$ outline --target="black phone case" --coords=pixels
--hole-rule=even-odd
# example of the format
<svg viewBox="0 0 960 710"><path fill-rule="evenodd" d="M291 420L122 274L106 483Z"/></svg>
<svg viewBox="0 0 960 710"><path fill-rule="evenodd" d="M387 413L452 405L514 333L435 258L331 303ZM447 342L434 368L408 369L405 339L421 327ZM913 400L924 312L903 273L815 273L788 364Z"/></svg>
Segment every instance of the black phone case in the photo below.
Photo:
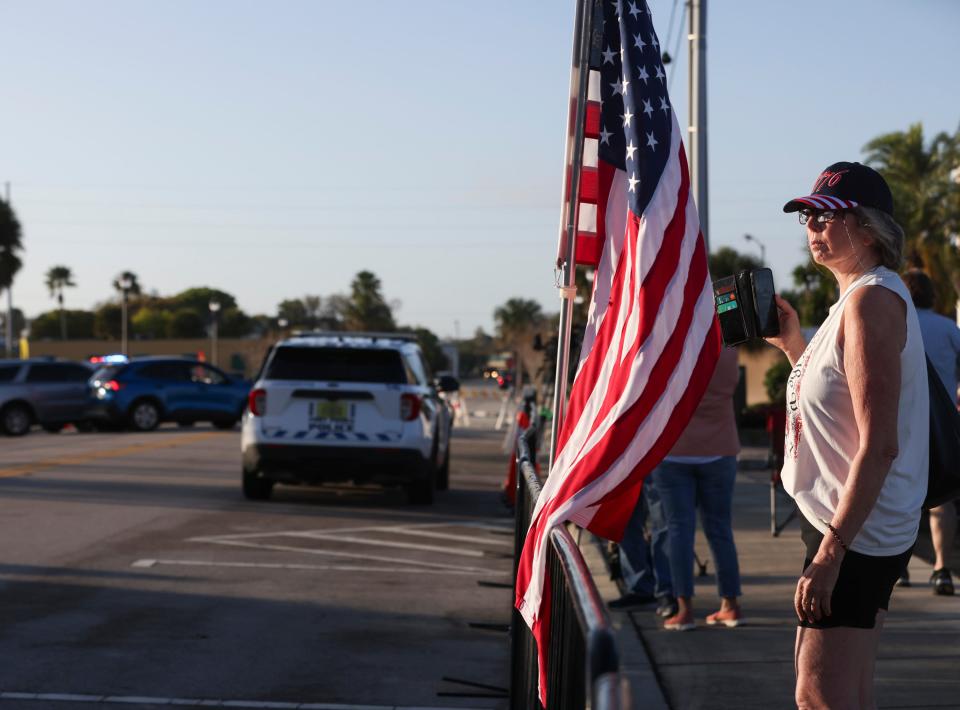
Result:
<svg viewBox="0 0 960 710"><path fill-rule="evenodd" d="M728 346L733 346L747 341L746 321L743 316L746 304L742 303L736 276L729 276L713 282L715 306L720 325L723 342Z"/></svg>
<svg viewBox="0 0 960 710"><path fill-rule="evenodd" d="M779 322L776 306L772 305L768 310L769 316L766 323L761 323L758 314L755 281L758 270L752 271L742 271L734 276L724 278L713 282L715 299L724 345L735 346L756 338L775 336L779 334ZM738 306L732 310L722 309L721 299L728 302L731 283L735 286L734 293ZM770 269L761 269L768 273ZM769 279L772 285L772 274Z"/></svg>

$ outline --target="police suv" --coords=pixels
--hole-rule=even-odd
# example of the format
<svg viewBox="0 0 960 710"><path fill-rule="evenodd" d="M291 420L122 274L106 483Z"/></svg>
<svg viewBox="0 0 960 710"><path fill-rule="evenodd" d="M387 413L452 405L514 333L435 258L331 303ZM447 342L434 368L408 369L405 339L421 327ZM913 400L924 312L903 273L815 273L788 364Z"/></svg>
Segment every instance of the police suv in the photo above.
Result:
<svg viewBox="0 0 960 710"><path fill-rule="evenodd" d="M268 499L275 484L317 484L345 480L403 485L411 502L432 504L435 490L448 488L452 418L439 393L458 390L459 384L453 377L432 378L414 335L392 333L310 333L296 335L273 346L249 395L249 405L242 419L242 476L244 496L252 500Z"/></svg>

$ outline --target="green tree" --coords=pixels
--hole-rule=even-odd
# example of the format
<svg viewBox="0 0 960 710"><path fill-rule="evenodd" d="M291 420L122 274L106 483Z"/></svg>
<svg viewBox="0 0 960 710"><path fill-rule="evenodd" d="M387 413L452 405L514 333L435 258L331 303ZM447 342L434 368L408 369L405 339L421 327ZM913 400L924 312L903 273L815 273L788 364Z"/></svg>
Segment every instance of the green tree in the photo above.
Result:
<svg viewBox="0 0 960 710"><path fill-rule="evenodd" d="M301 299L288 299L281 301L277 308L277 320L282 319L286 321L288 326L293 328L298 327L312 327L306 308Z"/></svg>
<svg viewBox="0 0 960 710"><path fill-rule="evenodd" d="M200 338L205 336L205 331L206 321L195 308L183 307L173 312L169 322L166 335L170 338Z"/></svg>
<svg viewBox="0 0 960 710"><path fill-rule="evenodd" d="M516 386L519 390L523 380L523 369L529 369L528 374L533 375L537 368L529 367L534 355L534 338L544 327L546 319L539 303L531 299L511 298L495 309L494 314L498 336L503 345L513 352L516 365Z"/></svg>
<svg viewBox="0 0 960 710"><path fill-rule="evenodd" d="M221 309L225 311L237 307L236 299L233 295L220 290L207 287L194 287L181 292L173 296L169 300L170 307L175 310L183 308L189 308L194 310L199 314L209 313L209 302L214 301L220 303Z"/></svg>
<svg viewBox="0 0 960 710"><path fill-rule="evenodd" d="M120 304L107 302L102 304L95 309L94 314L94 337L102 339L109 339L118 340L121 336L121 316L122 312Z"/></svg>
<svg viewBox="0 0 960 710"><path fill-rule="evenodd" d="M64 311L64 299L63 294L64 288L77 286L73 279L71 268L64 266L59 265L51 267L46 273L45 282L51 297L55 297L57 301L60 313L61 331L61 340L67 340L67 323Z"/></svg>
<svg viewBox="0 0 960 710"><path fill-rule="evenodd" d="M170 312L160 307L150 306L145 306L138 309L131 319L132 330L137 333L138 337L155 338L162 338L166 336L173 316Z"/></svg>
<svg viewBox="0 0 960 710"><path fill-rule="evenodd" d="M41 313L33 319L30 325L30 337L37 339L51 339L60 337L62 332L62 322L66 321L67 329L70 334L71 338L85 339L94 337L94 312L82 310L68 310L62 311L58 310Z"/></svg>
<svg viewBox="0 0 960 710"><path fill-rule="evenodd" d="M220 337L225 337L232 338L243 337L249 334L253 326L253 321L248 315L238 308L230 308L225 310L221 310L218 315L219 319L218 333Z"/></svg>
<svg viewBox="0 0 960 710"><path fill-rule="evenodd" d="M756 257L741 253L730 247L725 246L717 249L709 255L709 269L711 278L715 280L736 274L741 271L757 269L763 267L763 263Z"/></svg>
<svg viewBox="0 0 960 710"><path fill-rule="evenodd" d="M781 290L780 295L790 302L797 310L801 326L808 327L819 326L827 317L829 309L838 298L838 288L836 280L826 268L818 265L808 256L806 263L796 266L792 273L793 281L798 290Z"/></svg>
<svg viewBox="0 0 960 710"><path fill-rule="evenodd" d="M390 307L384 298L381 291L381 283L378 277L368 271L360 271L355 277L351 284L351 293L345 304L344 313L344 318L346 330L355 331L396 331L396 324Z"/></svg>
<svg viewBox="0 0 960 710"><path fill-rule="evenodd" d="M894 200L894 217L906 232L906 253L908 266L924 269L932 278L936 287L938 308L950 315L960 293L960 252L954 242L960 234L960 189L955 172L960 164L960 128L953 135L943 132L926 141L921 123L915 123L905 131L888 133L874 138L864 148L866 162L882 174L890 187Z"/></svg>

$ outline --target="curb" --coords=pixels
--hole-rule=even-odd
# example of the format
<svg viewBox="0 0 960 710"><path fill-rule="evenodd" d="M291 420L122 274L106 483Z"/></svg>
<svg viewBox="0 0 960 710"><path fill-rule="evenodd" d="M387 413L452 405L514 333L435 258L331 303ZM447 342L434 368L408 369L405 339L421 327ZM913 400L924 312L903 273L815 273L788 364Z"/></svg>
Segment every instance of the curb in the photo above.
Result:
<svg viewBox="0 0 960 710"><path fill-rule="evenodd" d="M671 710L658 679L655 667L644 643L639 626L634 623L631 615L638 612L608 610L616 636L621 675L630 685L630 707L641 707L645 710ZM584 530L579 532L583 537L580 549L601 598L606 601L620 597L621 593L615 582L611 580L603 551L605 541Z"/></svg>

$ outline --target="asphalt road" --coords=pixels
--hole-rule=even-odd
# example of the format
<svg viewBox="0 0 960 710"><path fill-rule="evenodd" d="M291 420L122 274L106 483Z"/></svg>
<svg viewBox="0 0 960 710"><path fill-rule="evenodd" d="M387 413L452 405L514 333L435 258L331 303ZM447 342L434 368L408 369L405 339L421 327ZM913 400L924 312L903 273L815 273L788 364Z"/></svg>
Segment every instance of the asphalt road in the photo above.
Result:
<svg viewBox="0 0 960 710"><path fill-rule="evenodd" d="M364 707L503 708L507 703L488 687L507 686L509 642L500 627L509 620L511 591L495 585L509 581L512 523L496 495L506 462L489 414L454 432L450 487L433 506L411 506L399 490L343 486L315 489L277 486L271 502L244 501L240 491L239 432L168 428L149 434L33 434L20 439L0 438L0 659L0 710L184 706L342 708Z"/></svg>

